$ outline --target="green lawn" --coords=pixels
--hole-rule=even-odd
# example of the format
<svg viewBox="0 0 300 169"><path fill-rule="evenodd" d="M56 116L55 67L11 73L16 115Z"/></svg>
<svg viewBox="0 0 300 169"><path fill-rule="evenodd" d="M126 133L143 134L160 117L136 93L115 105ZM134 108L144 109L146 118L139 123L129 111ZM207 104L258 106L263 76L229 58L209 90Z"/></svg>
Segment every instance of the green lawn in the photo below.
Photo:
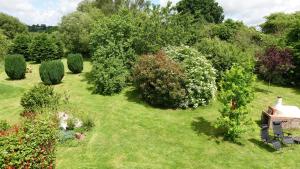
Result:
<svg viewBox="0 0 300 169"><path fill-rule="evenodd" d="M144 169L170 169L207 168L211 169L228 168L300 168L300 146L296 145L284 148L281 152L273 152L272 149L260 142L259 129L255 124L255 131L248 133L242 140L242 145L233 144L222 140L217 131L213 126L218 115L219 103L215 102L207 107L202 107L195 110L168 110L153 108L139 100L133 88L128 88L118 95L108 97L91 94L90 87L85 81L84 74L74 75L67 73L62 84L54 86L56 90L60 92L68 90L70 94L72 103L81 109L94 115L96 125L94 129L87 134L87 138L83 142L77 143L76 141L63 145L59 145L57 153L57 168L62 169L85 168ZM22 109L19 104L20 98L24 92L32 86L40 82L38 71L38 65L30 65L33 69L33 73L27 74L26 80L16 81L7 80L6 74L2 71L0 75L0 118L8 120L12 123L17 123L20 118L19 114ZM276 100L276 96L282 96L286 104L296 105L300 107L300 91L292 88L270 87L259 81L256 85L256 97L250 107L252 119L256 121L260 119L261 111ZM92 66L86 61L84 73L89 71Z"/></svg>

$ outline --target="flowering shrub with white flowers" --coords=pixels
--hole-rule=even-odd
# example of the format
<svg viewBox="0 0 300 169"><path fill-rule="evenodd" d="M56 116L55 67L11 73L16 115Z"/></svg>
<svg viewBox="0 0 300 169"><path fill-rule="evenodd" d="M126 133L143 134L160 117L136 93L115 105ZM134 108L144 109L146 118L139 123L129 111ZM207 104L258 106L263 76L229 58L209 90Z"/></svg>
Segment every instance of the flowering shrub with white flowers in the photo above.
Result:
<svg viewBox="0 0 300 169"><path fill-rule="evenodd" d="M217 90L216 81L216 71L211 64L206 58L206 57L194 49L186 46L182 46L178 47L168 47L164 50L168 56L175 61L181 64L185 71L186 77L185 87L187 94L184 100L183 99L180 107L186 108L191 107L196 108L200 106L209 104L210 102L215 96Z"/></svg>

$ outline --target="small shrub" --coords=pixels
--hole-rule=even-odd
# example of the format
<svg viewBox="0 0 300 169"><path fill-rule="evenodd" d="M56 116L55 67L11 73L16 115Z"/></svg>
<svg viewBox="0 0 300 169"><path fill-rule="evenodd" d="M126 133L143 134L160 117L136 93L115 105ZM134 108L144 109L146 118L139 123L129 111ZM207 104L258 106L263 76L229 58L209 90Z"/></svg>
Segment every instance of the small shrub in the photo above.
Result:
<svg viewBox="0 0 300 169"><path fill-rule="evenodd" d="M200 53L196 50L192 48L184 46L179 47L172 47L166 48L166 52L168 56L177 62L181 64L185 71L184 71L186 78L184 87L187 92L187 96L181 102L181 107L185 108L190 107L197 108L198 106L207 105L214 98L217 89L216 84L216 72L209 61L207 60L205 56Z"/></svg>
<svg viewBox="0 0 300 169"><path fill-rule="evenodd" d="M221 128L225 130L224 137L232 141L236 142L239 137L249 129L249 125L252 123L248 116L247 104L253 100L254 96L254 88L253 83L254 85L255 78L254 74L250 71L240 66L233 66L230 70L226 71L220 83L220 87L221 87L219 95L219 100L222 104L222 108L220 111L221 115L218 119L216 126Z"/></svg>
<svg viewBox="0 0 300 169"><path fill-rule="evenodd" d="M55 61L50 61L42 62L42 63L39 69L41 80L47 85L51 85L58 84L60 83L64 76L64 67L63 63L59 60L53 60Z"/></svg>
<svg viewBox="0 0 300 169"><path fill-rule="evenodd" d="M83 58L81 54L70 54L69 56L68 54L67 63L68 67L70 71L76 74L79 73L81 73L83 69Z"/></svg>
<svg viewBox="0 0 300 169"><path fill-rule="evenodd" d="M75 120L73 118L69 118L67 121L67 130L74 130L75 128Z"/></svg>
<svg viewBox="0 0 300 169"><path fill-rule="evenodd" d="M21 104L26 112L31 112L35 113L42 108L48 108L46 107L52 108L50 107L54 108L59 104L60 96L54 92L54 88L50 86L46 86L42 84L35 86L23 95L21 99Z"/></svg>
<svg viewBox="0 0 300 169"><path fill-rule="evenodd" d="M169 59L163 52L153 56L145 56L141 57L137 63L134 68L133 75L134 82L137 89L141 94L144 100L150 104L155 106L168 107L174 108L179 107L181 102L186 96L186 92L184 88L184 84L185 78L183 71L179 64Z"/></svg>
<svg viewBox="0 0 300 169"><path fill-rule="evenodd" d="M91 116L86 116L81 119L83 124L83 128L87 131L91 130L95 125L94 120Z"/></svg>
<svg viewBox="0 0 300 169"><path fill-rule="evenodd" d="M5 120L1 120L0 123L0 131L5 131L11 128L11 127L7 121Z"/></svg>
<svg viewBox="0 0 300 169"><path fill-rule="evenodd" d="M70 130L66 131L64 130L60 130L58 134L58 140L60 143L64 143L68 141L69 140L74 140L75 138L75 131Z"/></svg>
<svg viewBox="0 0 300 169"><path fill-rule="evenodd" d="M5 57L5 70L6 74L11 78L9 79L17 80L25 78L26 68L26 62L23 56L21 55L7 55L9 56Z"/></svg>

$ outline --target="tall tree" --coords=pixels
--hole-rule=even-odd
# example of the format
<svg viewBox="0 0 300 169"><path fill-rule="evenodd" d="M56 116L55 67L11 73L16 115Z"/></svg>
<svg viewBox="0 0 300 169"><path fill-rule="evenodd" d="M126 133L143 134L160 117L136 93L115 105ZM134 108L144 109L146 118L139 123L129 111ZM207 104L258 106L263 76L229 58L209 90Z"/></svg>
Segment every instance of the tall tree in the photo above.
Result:
<svg viewBox="0 0 300 169"><path fill-rule="evenodd" d="M28 30L26 25L22 23L16 18L0 12L0 29L2 29L4 34L10 39L13 39L17 33L27 32Z"/></svg>
<svg viewBox="0 0 300 169"><path fill-rule="evenodd" d="M263 32L268 34L283 35L287 34L291 28L295 27L297 21L300 21L300 12L297 12L292 14L278 13L274 13L266 17L266 22L260 25L260 28L261 26Z"/></svg>
<svg viewBox="0 0 300 169"><path fill-rule="evenodd" d="M200 19L198 20L204 19L208 22L213 23L221 23L224 19L224 12L222 7L214 0L183 0L179 2L178 2L176 6L177 11L180 13L189 13L193 15L194 15L195 19Z"/></svg>

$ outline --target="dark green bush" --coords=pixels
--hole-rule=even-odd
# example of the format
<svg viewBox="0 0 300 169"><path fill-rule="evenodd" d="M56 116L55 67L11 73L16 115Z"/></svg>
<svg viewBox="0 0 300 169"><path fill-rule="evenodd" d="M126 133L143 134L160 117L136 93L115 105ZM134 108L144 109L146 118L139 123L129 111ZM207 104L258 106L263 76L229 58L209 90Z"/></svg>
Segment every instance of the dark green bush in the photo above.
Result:
<svg viewBox="0 0 300 169"><path fill-rule="evenodd" d="M58 53L58 47L56 44L55 38L53 38L46 34L43 33L38 35L34 38L30 47L30 51L32 59L32 60L37 62L38 63L45 61L51 60L60 59L61 56Z"/></svg>
<svg viewBox="0 0 300 169"><path fill-rule="evenodd" d="M83 69L83 58L81 54L69 54L67 60L67 62L69 70L76 74L79 73L81 73Z"/></svg>
<svg viewBox="0 0 300 169"><path fill-rule="evenodd" d="M64 67L63 63L59 60L52 60L54 61L50 61L42 62L42 63L39 69L41 80L47 85L51 85L58 84L60 83L64 76Z"/></svg>
<svg viewBox="0 0 300 169"><path fill-rule="evenodd" d="M5 70L6 74L11 78L9 79L17 80L25 78L26 68L26 62L23 56L21 55L8 55L5 59Z"/></svg>
<svg viewBox="0 0 300 169"><path fill-rule="evenodd" d="M54 92L54 88L50 86L46 86L46 85L41 84L36 86L35 86L23 95L21 99L21 104L26 112L32 112L34 113L42 108L47 108L45 107L53 108L53 107L58 105L59 104L60 96Z"/></svg>
<svg viewBox="0 0 300 169"><path fill-rule="evenodd" d="M163 53L160 53L154 56L145 56L141 57L137 63L134 68L133 75L134 82L137 89L142 96L143 99L150 104L155 106L164 107L175 108L180 106L181 102L186 96L186 92L184 88L185 76L179 64L171 60Z"/></svg>
<svg viewBox="0 0 300 169"><path fill-rule="evenodd" d="M13 43L10 49L10 53L15 54L19 54L23 55L26 60L30 60L30 49L31 39L30 35L26 34L19 34L14 38Z"/></svg>

